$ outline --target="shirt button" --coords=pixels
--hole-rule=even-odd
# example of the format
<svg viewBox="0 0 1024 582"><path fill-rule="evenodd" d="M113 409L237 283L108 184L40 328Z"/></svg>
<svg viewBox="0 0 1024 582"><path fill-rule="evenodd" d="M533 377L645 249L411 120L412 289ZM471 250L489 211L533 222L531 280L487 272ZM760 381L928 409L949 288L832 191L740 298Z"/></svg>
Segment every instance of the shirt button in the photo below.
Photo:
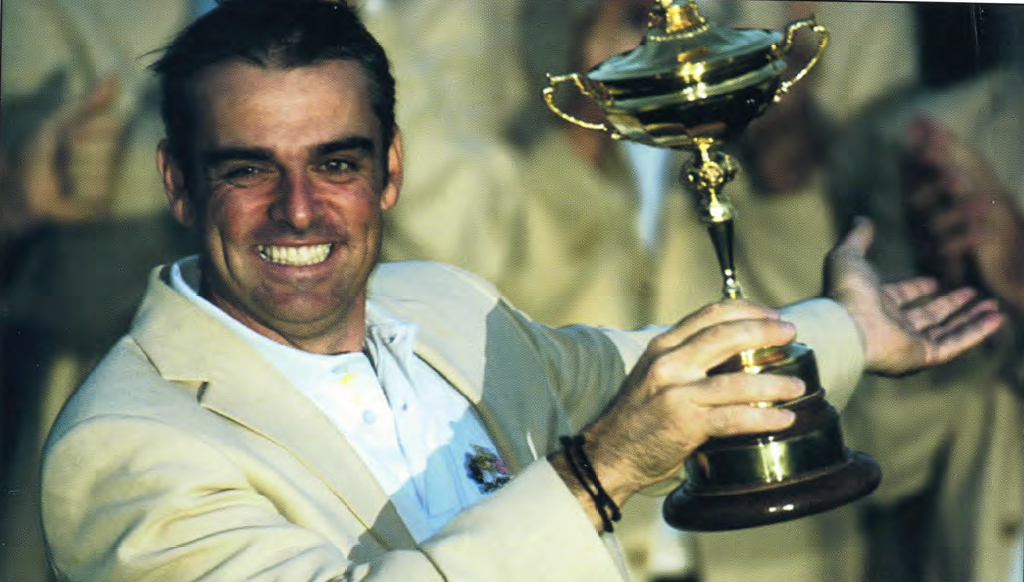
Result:
<svg viewBox="0 0 1024 582"><path fill-rule="evenodd" d="M371 410L367 410L362 413L362 418L365 424L369 425L373 425L376 420L376 416Z"/></svg>

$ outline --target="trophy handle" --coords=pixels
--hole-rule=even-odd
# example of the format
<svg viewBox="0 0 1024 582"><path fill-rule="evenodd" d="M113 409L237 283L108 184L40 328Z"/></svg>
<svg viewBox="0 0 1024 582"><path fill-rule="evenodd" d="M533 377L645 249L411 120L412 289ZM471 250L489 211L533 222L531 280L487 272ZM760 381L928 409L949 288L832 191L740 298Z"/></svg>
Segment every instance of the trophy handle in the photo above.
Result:
<svg viewBox="0 0 1024 582"><path fill-rule="evenodd" d="M773 98L773 102L778 103L787 92L798 82L817 64L824 52L829 40L829 32L824 26L817 24L813 18L809 18L792 23L787 27L785 41L776 54L780 58L789 52L793 45L796 32L803 28L811 27L812 32L818 34L818 47L816 53L794 77L781 83Z"/></svg>
<svg viewBox="0 0 1024 582"><path fill-rule="evenodd" d="M617 132L610 130L606 124L588 122L577 118L561 110L554 102L554 95L556 86L564 82L573 81L580 93L590 99L601 100L601 96L596 94L585 84L579 73L574 72L569 74L553 76L548 73L549 86L543 89L543 96L548 107L561 118L583 128L602 131L610 134L613 138L617 139L621 137Z"/></svg>

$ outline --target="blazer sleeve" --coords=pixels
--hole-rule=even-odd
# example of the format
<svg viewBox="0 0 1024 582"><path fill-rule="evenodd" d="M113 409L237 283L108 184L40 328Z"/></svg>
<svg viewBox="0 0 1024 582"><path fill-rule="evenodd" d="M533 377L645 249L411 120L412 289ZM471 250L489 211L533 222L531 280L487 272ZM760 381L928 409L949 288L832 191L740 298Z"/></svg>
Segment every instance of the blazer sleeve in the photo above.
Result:
<svg viewBox="0 0 1024 582"><path fill-rule="evenodd" d="M864 338L846 309L830 299L816 298L794 304L782 309L783 318L794 323L797 329L797 340L808 345L814 351L821 381L830 403L840 410L846 406L863 373L865 361L864 350Z"/></svg>
<svg viewBox="0 0 1024 582"><path fill-rule="evenodd" d="M154 419L112 415L95 417L70 429L51 444L44 469L44 521L55 567L66 581L269 581L478 581L483 580L622 581L621 570L575 499L545 459L535 462L495 495L459 515L447 527L418 547L394 549L360 560L358 545L370 532L353 532L349 546L301 524L281 502L262 494L258 483L202 435Z"/></svg>
<svg viewBox="0 0 1024 582"><path fill-rule="evenodd" d="M834 301L826 298L813 298L781 308L782 318L797 326L797 340L809 346L814 352L821 382L826 391L828 400L838 409L844 408L861 378L864 368L864 341L858 328L846 309ZM628 371L637 360L650 340L657 334L667 330L666 326L650 326L631 332L623 332L615 330L603 330L615 346Z"/></svg>

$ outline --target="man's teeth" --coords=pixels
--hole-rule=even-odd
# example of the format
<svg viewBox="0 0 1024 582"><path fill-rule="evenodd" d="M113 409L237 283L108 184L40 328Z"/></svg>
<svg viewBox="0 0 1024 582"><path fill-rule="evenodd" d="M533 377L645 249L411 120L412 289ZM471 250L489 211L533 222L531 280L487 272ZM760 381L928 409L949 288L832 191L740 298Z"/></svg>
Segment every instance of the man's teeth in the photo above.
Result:
<svg viewBox="0 0 1024 582"><path fill-rule="evenodd" d="M332 244L320 244L304 246L276 246L258 245L257 250L264 259L272 263L289 266L307 266L317 264L326 260L330 253Z"/></svg>

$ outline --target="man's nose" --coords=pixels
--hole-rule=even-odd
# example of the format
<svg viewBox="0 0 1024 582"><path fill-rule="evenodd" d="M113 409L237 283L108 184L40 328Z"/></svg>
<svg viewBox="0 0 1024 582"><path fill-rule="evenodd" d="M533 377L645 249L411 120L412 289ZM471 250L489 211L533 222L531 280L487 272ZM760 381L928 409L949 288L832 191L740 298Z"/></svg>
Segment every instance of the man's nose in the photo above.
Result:
<svg viewBox="0 0 1024 582"><path fill-rule="evenodd" d="M272 209L272 218L286 222L295 230L301 231L310 227L316 219L317 207L317 201L312 182L305 174L300 172L296 174L288 175L282 180L279 189L278 197Z"/></svg>

